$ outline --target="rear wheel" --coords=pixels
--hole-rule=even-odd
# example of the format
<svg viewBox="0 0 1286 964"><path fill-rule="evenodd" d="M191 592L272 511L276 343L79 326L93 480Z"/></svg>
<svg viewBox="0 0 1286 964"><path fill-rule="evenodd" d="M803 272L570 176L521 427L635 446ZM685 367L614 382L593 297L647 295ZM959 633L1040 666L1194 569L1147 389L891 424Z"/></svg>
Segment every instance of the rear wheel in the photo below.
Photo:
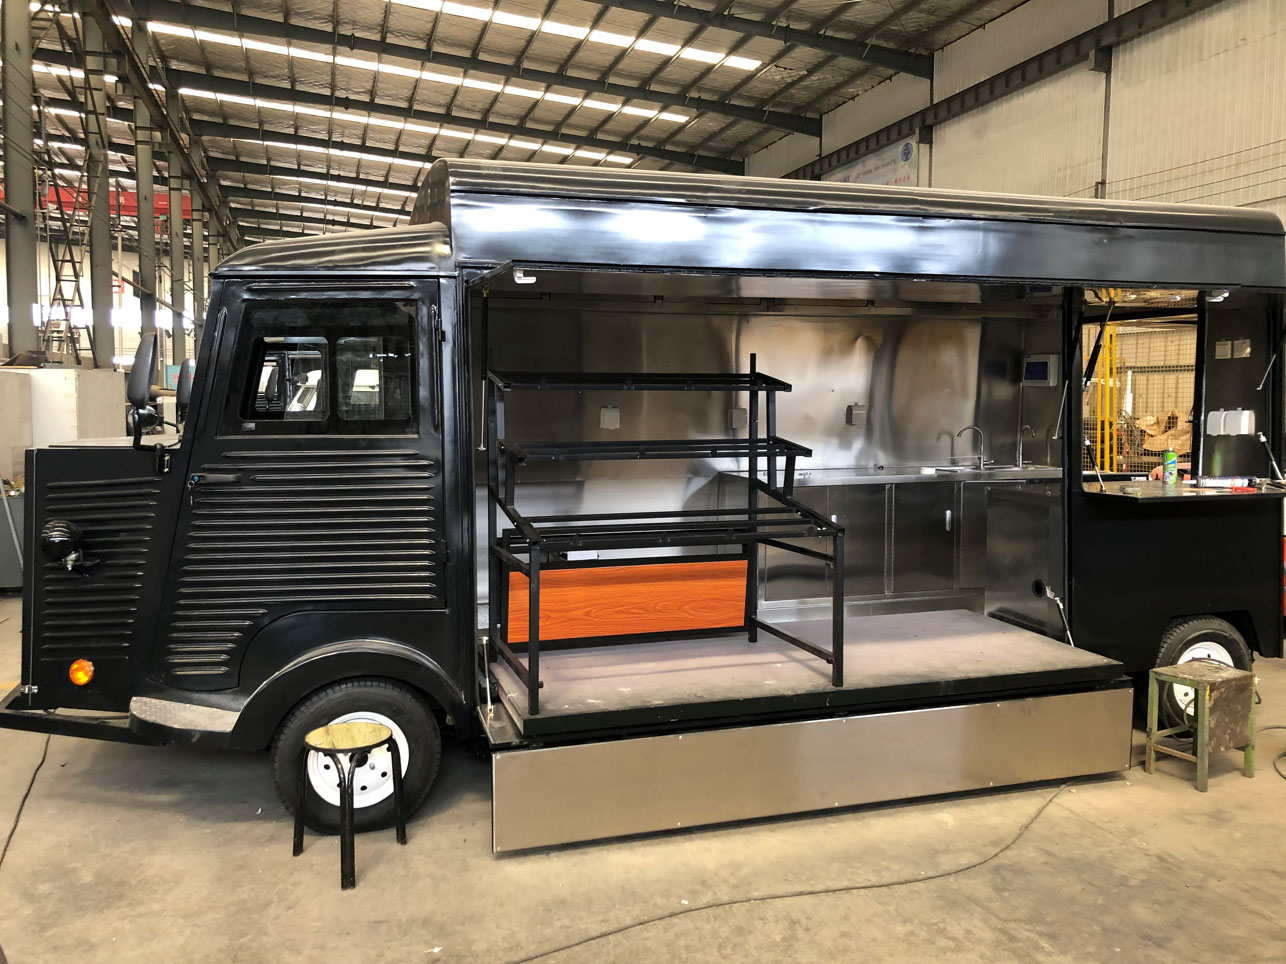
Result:
<svg viewBox="0 0 1286 964"><path fill-rule="evenodd" d="M300 772L299 761L305 735L314 728L334 723L357 721L380 723L392 729L402 760L404 816L409 818L425 801L437 775L441 756L441 736L434 713L420 695L407 687L383 679L356 679L333 684L307 697L294 709L280 727L271 751L271 765L276 791L288 810L294 811ZM381 829L393 823L391 755L386 747L359 756L354 769L354 826L357 831ZM339 832L339 802L338 777L331 759L310 751L303 769L306 782L304 818L307 826L321 833Z"/></svg>
<svg viewBox="0 0 1286 964"><path fill-rule="evenodd" d="M1170 666L1198 659L1211 661L1245 670L1251 670L1252 658L1250 650L1243 637L1233 625L1222 619L1211 617L1200 617L1181 621L1171 626L1164 635L1158 653L1156 666ZM1186 725L1192 721L1195 694L1192 688L1162 684L1159 689L1159 725L1163 727Z"/></svg>

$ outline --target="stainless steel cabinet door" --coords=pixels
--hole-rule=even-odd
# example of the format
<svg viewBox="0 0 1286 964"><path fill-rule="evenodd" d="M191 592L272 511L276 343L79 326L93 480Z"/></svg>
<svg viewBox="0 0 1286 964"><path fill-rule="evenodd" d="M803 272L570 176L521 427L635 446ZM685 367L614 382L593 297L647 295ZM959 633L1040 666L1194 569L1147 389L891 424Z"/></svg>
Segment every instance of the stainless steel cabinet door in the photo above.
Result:
<svg viewBox="0 0 1286 964"><path fill-rule="evenodd" d="M885 591L885 570L886 486L868 484L830 487L829 514L837 517L840 524L845 527L845 558L844 587L846 596L880 594Z"/></svg>
<svg viewBox="0 0 1286 964"><path fill-rule="evenodd" d="M986 586L988 545L987 538L987 516L990 492L999 489L1016 489L1028 484L1022 481L970 482L962 484L961 515L958 526L960 552L959 589L982 589Z"/></svg>
<svg viewBox="0 0 1286 964"><path fill-rule="evenodd" d="M958 512L955 482L914 482L894 485L893 497L893 591L897 593L953 589L955 582L956 531L958 527Z"/></svg>

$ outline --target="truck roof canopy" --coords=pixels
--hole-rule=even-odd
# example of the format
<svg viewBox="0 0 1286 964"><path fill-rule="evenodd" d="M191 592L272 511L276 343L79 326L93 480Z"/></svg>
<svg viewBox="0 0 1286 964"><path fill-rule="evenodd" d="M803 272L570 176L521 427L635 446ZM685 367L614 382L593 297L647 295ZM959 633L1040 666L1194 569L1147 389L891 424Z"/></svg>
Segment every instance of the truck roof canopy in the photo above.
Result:
<svg viewBox="0 0 1286 964"><path fill-rule="evenodd" d="M219 265L220 276L325 273L443 274L468 266L492 267L506 263L748 274L815 273L1157 287L1286 287L1286 252L1281 221L1272 213L1255 209L1017 196L807 181L442 159L432 166L417 198L411 226L270 242L241 250Z"/></svg>

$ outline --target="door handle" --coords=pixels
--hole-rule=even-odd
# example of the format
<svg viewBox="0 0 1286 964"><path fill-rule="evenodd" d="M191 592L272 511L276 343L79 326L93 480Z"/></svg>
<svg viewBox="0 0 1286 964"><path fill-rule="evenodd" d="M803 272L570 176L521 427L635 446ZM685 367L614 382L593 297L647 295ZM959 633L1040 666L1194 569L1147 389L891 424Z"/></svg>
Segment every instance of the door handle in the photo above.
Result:
<svg viewBox="0 0 1286 964"><path fill-rule="evenodd" d="M224 484L234 484L240 482L240 475L235 473L196 473L191 476L189 480L189 485Z"/></svg>
<svg viewBox="0 0 1286 964"><path fill-rule="evenodd" d="M239 473L193 473L187 479L186 488L189 505L193 505L193 497L196 487L201 485L222 484L234 484L240 481Z"/></svg>
<svg viewBox="0 0 1286 964"><path fill-rule="evenodd" d="M952 510L948 509L945 512L944 520L945 532L952 532L953 516Z"/></svg>

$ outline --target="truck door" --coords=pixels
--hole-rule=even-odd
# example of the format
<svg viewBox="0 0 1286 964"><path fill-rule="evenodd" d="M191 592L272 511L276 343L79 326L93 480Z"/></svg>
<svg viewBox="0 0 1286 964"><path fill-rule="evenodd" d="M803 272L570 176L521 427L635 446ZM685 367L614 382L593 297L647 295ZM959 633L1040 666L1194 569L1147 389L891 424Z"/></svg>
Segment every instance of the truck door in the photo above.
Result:
<svg viewBox="0 0 1286 964"><path fill-rule="evenodd" d="M349 286L244 281L227 289L228 311L208 401L200 416L179 512L179 526L148 676L156 682L184 690L221 690L237 687L252 649L251 685L306 649L326 643L325 633L359 629L362 635L396 639L422 623L407 612L443 610L441 351L435 287L424 283L367 283Z"/></svg>

